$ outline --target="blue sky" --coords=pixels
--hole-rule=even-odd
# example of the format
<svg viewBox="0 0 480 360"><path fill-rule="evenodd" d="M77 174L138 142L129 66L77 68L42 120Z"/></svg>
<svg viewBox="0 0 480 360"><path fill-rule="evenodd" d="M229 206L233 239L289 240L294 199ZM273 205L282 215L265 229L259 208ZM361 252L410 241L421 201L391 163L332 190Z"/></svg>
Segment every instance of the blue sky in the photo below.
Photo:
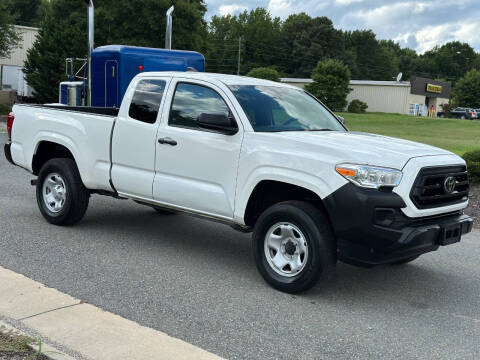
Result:
<svg viewBox="0 0 480 360"><path fill-rule="evenodd" d="M449 41L457 40L469 43L476 51L480 51L480 0L330 0L239 0L235 1L215 0L205 0L208 8L207 19L216 14L235 14L246 9L249 10L259 6L267 8L273 16L278 16L283 19L292 13L305 12L311 16L327 16L332 20L336 28L347 30L360 29L372 29L380 39L392 39L397 41L404 47L409 47L421 53L431 49L436 45L441 45Z"/></svg>

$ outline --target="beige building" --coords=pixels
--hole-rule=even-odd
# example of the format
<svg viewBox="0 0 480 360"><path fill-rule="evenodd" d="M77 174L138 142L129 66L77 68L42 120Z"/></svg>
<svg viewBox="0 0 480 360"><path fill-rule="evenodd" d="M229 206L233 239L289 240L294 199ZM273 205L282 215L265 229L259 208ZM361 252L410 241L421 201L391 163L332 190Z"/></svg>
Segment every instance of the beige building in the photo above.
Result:
<svg viewBox="0 0 480 360"><path fill-rule="evenodd" d="M349 103L356 98L368 104L368 112L378 112L395 113L415 115L427 115L429 108L433 105L436 112L441 111L441 105L449 102L450 90L450 84L423 78L413 77L411 81L381 81L359 80L351 80L349 88L353 90L348 94L347 99ZM280 81L302 88L307 84L314 81L310 79L290 78L282 78Z"/></svg>
<svg viewBox="0 0 480 360"><path fill-rule="evenodd" d="M15 25L15 30L21 35L21 40L17 48L12 50L9 57L5 58L0 58L0 90L15 90L21 96L31 96L31 88L26 84L22 70L27 57L27 51L32 47L38 33L39 29L31 27Z"/></svg>

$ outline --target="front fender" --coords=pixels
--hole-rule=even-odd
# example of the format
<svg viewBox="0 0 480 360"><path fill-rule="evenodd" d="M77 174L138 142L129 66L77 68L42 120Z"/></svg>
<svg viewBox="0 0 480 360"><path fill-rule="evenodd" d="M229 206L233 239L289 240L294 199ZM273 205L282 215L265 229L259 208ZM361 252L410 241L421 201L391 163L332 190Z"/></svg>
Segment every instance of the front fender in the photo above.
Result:
<svg viewBox="0 0 480 360"><path fill-rule="evenodd" d="M323 199L342 186L349 181L334 173L323 176L317 176L303 171L286 168L271 166L261 166L252 171L245 180L237 184L237 200L235 205L234 220L238 223L244 224L244 216L248 202L253 191L258 184L263 181L276 181L298 186L304 188L313 192Z"/></svg>

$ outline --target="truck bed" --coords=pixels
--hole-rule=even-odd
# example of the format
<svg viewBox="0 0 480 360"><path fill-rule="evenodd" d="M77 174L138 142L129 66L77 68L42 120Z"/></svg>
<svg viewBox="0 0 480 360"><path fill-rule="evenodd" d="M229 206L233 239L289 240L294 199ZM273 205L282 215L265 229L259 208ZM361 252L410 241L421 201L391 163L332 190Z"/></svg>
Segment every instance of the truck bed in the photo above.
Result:
<svg viewBox="0 0 480 360"><path fill-rule="evenodd" d="M62 145L68 149L72 154L80 171L84 184L89 188L110 191L110 150L112 129L119 109L113 109L89 107L74 107L53 105L33 105L19 104L12 107L15 115L15 125L12 132L11 154L15 164L32 171L32 161L37 149L42 142L51 142Z"/></svg>

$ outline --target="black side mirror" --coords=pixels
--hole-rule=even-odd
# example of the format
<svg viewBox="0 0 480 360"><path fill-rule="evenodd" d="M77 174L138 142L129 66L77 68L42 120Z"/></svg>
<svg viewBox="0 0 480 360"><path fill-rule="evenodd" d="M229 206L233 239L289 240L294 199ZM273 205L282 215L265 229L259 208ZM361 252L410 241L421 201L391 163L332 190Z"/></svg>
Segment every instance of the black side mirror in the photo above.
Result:
<svg viewBox="0 0 480 360"><path fill-rule="evenodd" d="M227 135L233 135L238 132L238 127L236 122L232 115L228 116L222 113L201 113L197 119L197 123L199 127L221 133Z"/></svg>
<svg viewBox="0 0 480 360"><path fill-rule="evenodd" d="M342 116L338 115L336 115L337 119L343 124L345 124L345 120Z"/></svg>

